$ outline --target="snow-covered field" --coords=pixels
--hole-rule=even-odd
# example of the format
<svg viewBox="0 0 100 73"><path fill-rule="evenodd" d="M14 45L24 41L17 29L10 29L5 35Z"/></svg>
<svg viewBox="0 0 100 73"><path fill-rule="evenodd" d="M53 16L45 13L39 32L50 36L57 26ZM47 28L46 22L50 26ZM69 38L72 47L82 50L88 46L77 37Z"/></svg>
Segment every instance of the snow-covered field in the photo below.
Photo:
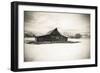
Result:
<svg viewBox="0 0 100 73"><path fill-rule="evenodd" d="M24 56L24 60L28 62L33 61L61 61L70 60L81 59L85 59L90 58L90 47L89 49L90 45L88 44L90 44L89 40L90 42L89 38L86 39L68 39L71 41L78 41L81 43L61 43L47 44L26 44L25 42Z"/></svg>

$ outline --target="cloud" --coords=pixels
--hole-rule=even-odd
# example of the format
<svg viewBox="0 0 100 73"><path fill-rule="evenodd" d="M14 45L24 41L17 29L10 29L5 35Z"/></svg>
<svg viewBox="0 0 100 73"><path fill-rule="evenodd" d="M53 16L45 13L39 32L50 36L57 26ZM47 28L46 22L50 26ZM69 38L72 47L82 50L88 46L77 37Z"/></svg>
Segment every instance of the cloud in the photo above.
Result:
<svg viewBox="0 0 100 73"><path fill-rule="evenodd" d="M88 14L82 14L66 13L62 13L46 12L39 12L25 11L24 15L25 23L25 31L31 32L37 36L45 35L50 31L56 28L58 28L59 32L63 34L66 32L70 32L74 33L79 32L89 32L90 22L90 15Z"/></svg>

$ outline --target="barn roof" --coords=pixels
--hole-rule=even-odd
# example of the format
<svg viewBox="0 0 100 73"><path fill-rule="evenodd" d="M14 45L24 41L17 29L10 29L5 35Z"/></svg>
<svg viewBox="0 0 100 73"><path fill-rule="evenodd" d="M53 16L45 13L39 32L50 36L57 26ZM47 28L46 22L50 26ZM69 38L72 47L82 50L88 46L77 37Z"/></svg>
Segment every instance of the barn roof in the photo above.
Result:
<svg viewBox="0 0 100 73"><path fill-rule="evenodd" d="M67 36L65 36L59 32L57 28L53 29L52 31L50 31L44 35L40 35L43 36L52 34L55 35L59 35L57 34L64 36L65 37Z"/></svg>

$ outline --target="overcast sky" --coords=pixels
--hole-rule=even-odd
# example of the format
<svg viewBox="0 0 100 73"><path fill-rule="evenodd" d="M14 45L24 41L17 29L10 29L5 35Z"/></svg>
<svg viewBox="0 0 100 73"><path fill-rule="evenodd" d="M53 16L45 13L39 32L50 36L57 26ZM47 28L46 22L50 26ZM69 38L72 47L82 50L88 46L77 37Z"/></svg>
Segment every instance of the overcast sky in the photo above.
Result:
<svg viewBox="0 0 100 73"><path fill-rule="evenodd" d="M89 32L90 28L90 15L88 14L82 14L66 13L62 13L46 12L39 12L25 11L24 13L25 31L27 32L31 32L37 36L45 35L50 31L51 31L56 28L57 28L60 33L62 34L71 32L72 33L76 33Z"/></svg>

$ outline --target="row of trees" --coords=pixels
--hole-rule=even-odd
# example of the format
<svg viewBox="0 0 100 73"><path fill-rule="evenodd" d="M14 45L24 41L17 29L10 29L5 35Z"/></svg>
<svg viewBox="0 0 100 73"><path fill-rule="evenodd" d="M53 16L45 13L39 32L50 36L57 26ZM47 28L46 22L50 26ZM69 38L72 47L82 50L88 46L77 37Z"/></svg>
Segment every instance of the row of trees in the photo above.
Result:
<svg viewBox="0 0 100 73"><path fill-rule="evenodd" d="M90 35L88 34L82 34L78 33L74 35L70 35L67 37L72 38L90 38Z"/></svg>

